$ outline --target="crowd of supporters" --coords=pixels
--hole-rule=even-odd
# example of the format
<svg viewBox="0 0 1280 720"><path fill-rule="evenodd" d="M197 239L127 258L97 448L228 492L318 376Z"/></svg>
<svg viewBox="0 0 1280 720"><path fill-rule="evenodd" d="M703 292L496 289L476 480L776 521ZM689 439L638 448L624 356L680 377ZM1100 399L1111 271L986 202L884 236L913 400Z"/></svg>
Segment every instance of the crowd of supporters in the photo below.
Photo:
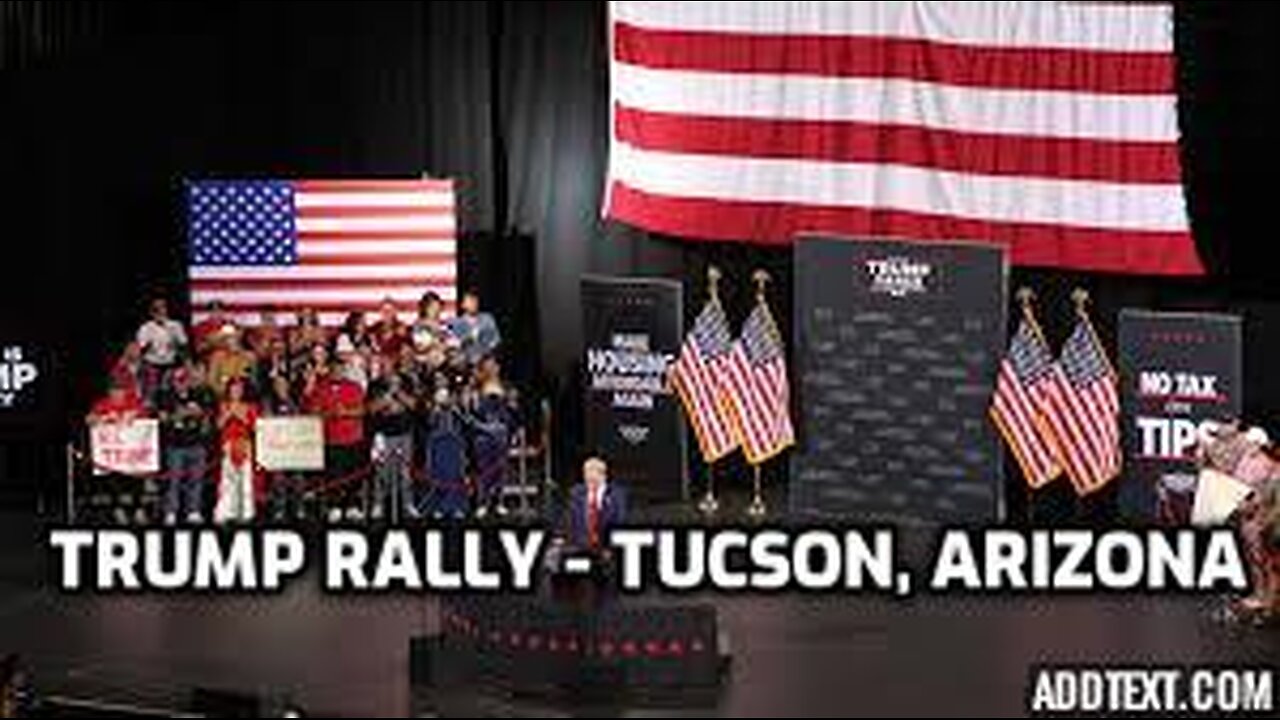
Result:
<svg viewBox="0 0 1280 720"><path fill-rule="evenodd" d="M302 311L294 319L265 309L251 326L243 327L217 303L208 306L203 320L189 327L171 317L165 298L151 300L149 316L111 369L108 391L90 410L88 423L118 422L139 417L156 418L160 423L163 472L146 478L114 476L112 516L118 521L176 523L274 521L314 518L355 521L385 517L456 516L502 510L497 494L506 481L508 452L514 425L514 392L505 387L496 353L502 340L493 316L481 311L476 293L463 294L456 316L444 318L440 296L424 294L413 322L402 322L389 298L372 317L353 311L339 328L322 327L315 311ZM311 415L324 419L324 472L266 472L254 460L255 423L264 416Z"/></svg>

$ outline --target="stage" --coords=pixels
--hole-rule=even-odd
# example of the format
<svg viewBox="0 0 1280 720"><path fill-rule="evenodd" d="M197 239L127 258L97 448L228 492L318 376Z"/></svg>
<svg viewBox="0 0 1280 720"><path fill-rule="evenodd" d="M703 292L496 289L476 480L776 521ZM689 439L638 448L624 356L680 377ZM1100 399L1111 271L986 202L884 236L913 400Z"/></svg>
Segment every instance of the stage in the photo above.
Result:
<svg viewBox="0 0 1280 720"><path fill-rule="evenodd" d="M721 695L714 705L688 709L687 716L971 715L1022 716L1028 668L1034 663L1143 664L1251 664L1280 662L1280 637L1272 630L1227 625L1215 618L1216 601L1192 597L918 598L908 602L838 596L806 596L794 593L783 596L702 596L681 600L714 603L733 658ZM408 638L440 631L440 610L435 598L412 595L339 597L324 594L308 576L274 597L63 595L50 589L40 528L30 518L9 513L0 524L0 635L2 648L22 653L44 694L160 708L184 708L194 687L257 694L270 708L293 700L314 715L403 717L465 706L498 715L513 711L596 716L652 713L627 707L558 708L532 699L434 697L432 691L410 686Z"/></svg>

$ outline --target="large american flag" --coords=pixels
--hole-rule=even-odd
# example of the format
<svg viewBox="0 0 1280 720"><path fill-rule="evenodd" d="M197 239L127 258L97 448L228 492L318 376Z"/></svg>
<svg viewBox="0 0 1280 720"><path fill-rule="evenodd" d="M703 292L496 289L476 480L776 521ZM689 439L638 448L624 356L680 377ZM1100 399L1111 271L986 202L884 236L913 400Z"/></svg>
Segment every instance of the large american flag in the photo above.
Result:
<svg viewBox="0 0 1280 720"><path fill-rule="evenodd" d="M1077 492L1082 495L1096 491L1119 474L1121 467L1121 453L1119 431L1119 402L1116 375L1100 346L1088 320L1082 316L1061 351L1058 363L1063 377L1062 391L1052 397L1060 425L1058 438L1063 464Z"/></svg>
<svg viewBox="0 0 1280 720"><path fill-rule="evenodd" d="M726 392L727 370L731 348L731 337L727 320L719 301L712 299L707 302L686 338L672 370L671 379L695 432L703 459L707 462L713 462L729 454L739 446L739 438L735 431Z"/></svg>
<svg viewBox="0 0 1280 720"><path fill-rule="evenodd" d="M923 239L966 239L1004 245L1018 264L1157 274L1197 274L1203 271L1190 234L1180 173L1171 3L1135 2L652 2L619 0L611 3L612 144L607 212L613 218L656 232L689 238L787 243L803 231Z"/></svg>
<svg viewBox="0 0 1280 720"><path fill-rule="evenodd" d="M435 291L450 306L456 297L456 232L454 186L451 180L416 179L412 180L217 180L188 182L186 188L190 289L195 322L204 319L209 302L220 301L244 324L255 324L262 309L270 307L287 313L314 307L325 324L338 324L348 312L374 310L389 296L404 317L411 316L424 292Z"/></svg>
<svg viewBox="0 0 1280 720"><path fill-rule="evenodd" d="M794 432L790 416L789 384L787 375L785 354L777 327L766 305L762 301L757 303L744 324L739 339L735 342L728 365L728 394L744 452L750 464L760 464L794 444Z"/></svg>
<svg viewBox="0 0 1280 720"><path fill-rule="evenodd" d="M1039 488L1056 478L1061 472L1058 460L1059 450L1055 436L1047 423L1046 412L1049 395L1056 390L1052 386L1060 375L1055 372L1052 354L1030 320L1023 319L1000 366L990 415L1011 451L1030 487Z"/></svg>

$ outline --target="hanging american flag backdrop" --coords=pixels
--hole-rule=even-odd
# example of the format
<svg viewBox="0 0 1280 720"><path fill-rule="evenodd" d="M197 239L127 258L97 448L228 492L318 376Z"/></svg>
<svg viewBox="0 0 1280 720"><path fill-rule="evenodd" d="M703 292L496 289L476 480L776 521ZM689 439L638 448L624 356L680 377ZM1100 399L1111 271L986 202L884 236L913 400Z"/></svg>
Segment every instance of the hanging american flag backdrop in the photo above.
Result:
<svg viewBox="0 0 1280 720"><path fill-rule="evenodd" d="M220 300L228 312L247 325L255 323L261 310L269 306L285 313L314 307L325 324L338 324L349 310L374 310L389 296L403 316L411 316L424 292L435 291L450 307L456 298L456 227L454 185L451 180L417 179L413 180L224 180L187 182L186 191L190 292L195 321L203 320L208 303Z"/></svg>
<svg viewBox="0 0 1280 720"><path fill-rule="evenodd" d="M979 240L1008 247L1016 264L1155 274L1196 274L1203 271L1189 229L1180 174L1171 6L1167 3L1091 2L611 2L611 84L613 123L607 215L651 231L691 238L787 243L799 232L911 238Z"/></svg>

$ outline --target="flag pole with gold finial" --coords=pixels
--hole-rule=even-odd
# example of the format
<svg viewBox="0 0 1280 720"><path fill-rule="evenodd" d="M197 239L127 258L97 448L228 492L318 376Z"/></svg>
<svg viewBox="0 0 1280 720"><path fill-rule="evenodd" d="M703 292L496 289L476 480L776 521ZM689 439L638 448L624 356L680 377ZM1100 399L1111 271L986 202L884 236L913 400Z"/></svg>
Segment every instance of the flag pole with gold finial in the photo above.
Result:
<svg viewBox="0 0 1280 720"><path fill-rule="evenodd" d="M1072 291L1070 296L1074 306L1078 322L1084 323L1090 335L1093 342L1097 342L1091 324L1088 320L1088 316L1086 306L1089 300L1089 294L1084 288L1076 287ZM1088 509L1078 487L1074 501L1075 518L1079 520L1084 517Z"/></svg>
<svg viewBox="0 0 1280 720"><path fill-rule="evenodd" d="M1088 305L1091 300L1089 292L1083 288L1078 287L1073 290L1071 297L1075 307L1079 322L1083 323L1097 354L1105 364L1108 376L1112 378L1112 382L1118 382L1118 374L1099 337L1093 325L1088 309ZM1114 458L1116 473L1119 473L1124 460L1118 451Z"/></svg>
<svg viewBox="0 0 1280 720"><path fill-rule="evenodd" d="M1105 363L1109 373L1113 377L1117 376L1114 368L1107 354L1103 351L1104 347L1100 340L1092 323L1087 307L1091 299L1089 292L1083 288L1078 287L1073 290L1071 296L1079 320L1083 322L1094 346L1098 349L1098 353Z"/></svg>
<svg viewBox="0 0 1280 720"><path fill-rule="evenodd" d="M1034 314L1033 305L1036 296L1034 291L1029 287L1023 286L1017 291L1016 296L1020 304L1024 319L1032 329L1038 339L1045 347L1049 346L1044 335L1043 331Z"/></svg>
<svg viewBox="0 0 1280 720"><path fill-rule="evenodd" d="M1033 306L1035 298L1035 293L1030 287L1024 286L1017 290L1016 297L1020 305L1024 322L1026 322L1041 343L1046 347L1048 346L1041 328L1035 317ZM1030 482L1024 482L1024 519L1029 523L1034 522L1035 489Z"/></svg>
<svg viewBox="0 0 1280 720"><path fill-rule="evenodd" d="M697 506L699 511L708 516L716 514L719 508L719 503L715 493L714 461L706 461L706 491ZM719 306L718 285L721 275L719 268L714 265L709 265L706 272L707 282L708 302Z"/></svg>
<svg viewBox="0 0 1280 720"><path fill-rule="evenodd" d="M761 463L752 464L753 474L753 497L747 508L746 512L749 517L756 519L762 518L767 512L767 506L763 498L762 492ZM756 302L762 305L766 303L765 295L767 285L770 280L769 274L764 269L756 269L752 275L752 279L756 286Z"/></svg>

